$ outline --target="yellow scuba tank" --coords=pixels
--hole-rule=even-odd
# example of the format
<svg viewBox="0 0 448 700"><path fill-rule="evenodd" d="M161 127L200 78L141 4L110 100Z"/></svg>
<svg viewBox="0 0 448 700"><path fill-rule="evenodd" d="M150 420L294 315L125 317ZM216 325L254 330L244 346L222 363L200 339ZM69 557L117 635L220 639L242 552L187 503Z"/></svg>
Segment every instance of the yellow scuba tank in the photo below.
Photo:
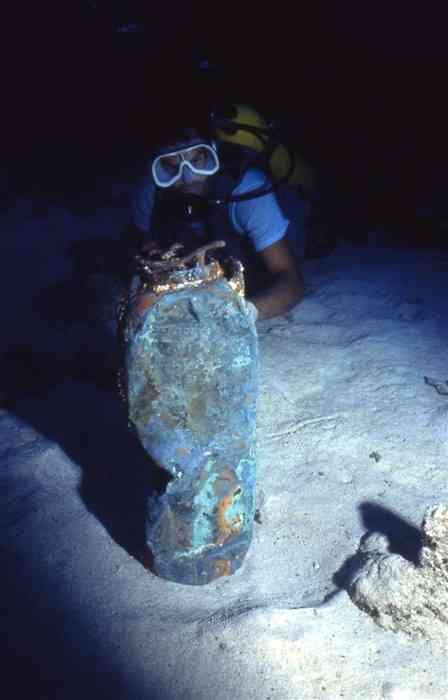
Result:
<svg viewBox="0 0 448 700"><path fill-rule="evenodd" d="M261 154L271 147L270 127L264 118L254 109L246 105L234 104L228 114L223 115L227 126L215 129L216 138L220 141L237 145L250 149L257 153ZM282 143L276 143L268 159L269 170L274 182L281 180L290 172L286 182L289 186L303 189L311 192L315 190L315 171L298 153L287 148ZM219 118L218 123L224 121Z"/></svg>

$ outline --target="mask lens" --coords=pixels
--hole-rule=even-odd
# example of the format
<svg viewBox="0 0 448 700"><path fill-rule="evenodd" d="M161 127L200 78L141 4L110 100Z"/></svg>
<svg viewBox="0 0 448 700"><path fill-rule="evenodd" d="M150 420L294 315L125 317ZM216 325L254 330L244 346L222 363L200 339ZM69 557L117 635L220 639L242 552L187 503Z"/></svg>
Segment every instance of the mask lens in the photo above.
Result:
<svg viewBox="0 0 448 700"><path fill-rule="evenodd" d="M161 156L156 159L153 166L153 172L157 183L157 179L161 185L169 185L174 180L178 178L182 161L180 155L173 155Z"/></svg>
<svg viewBox="0 0 448 700"><path fill-rule="evenodd" d="M190 152L188 159L188 163L193 170L201 174L211 174L215 172L216 158L214 158L214 154L211 149L204 146L200 146Z"/></svg>

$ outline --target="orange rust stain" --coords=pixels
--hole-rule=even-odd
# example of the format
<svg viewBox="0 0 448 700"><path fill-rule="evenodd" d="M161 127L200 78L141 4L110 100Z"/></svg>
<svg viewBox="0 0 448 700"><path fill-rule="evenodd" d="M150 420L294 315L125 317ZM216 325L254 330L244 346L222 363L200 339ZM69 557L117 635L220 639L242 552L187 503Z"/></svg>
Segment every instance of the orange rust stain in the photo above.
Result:
<svg viewBox="0 0 448 700"><path fill-rule="evenodd" d="M142 313L148 308L153 305L156 299L154 295L148 294L147 295L143 295L137 302L136 304L136 308L137 312L141 314Z"/></svg>
<svg viewBox="0 0 448 700"><path fill-rule="evenodd" d="M178 424L178 420L167 412L163 412L165 413L160 413L160 420L166 425L170 428L175 428Z"/></svg>
<svg viewBox="0 0 448 700"><path fill-rule="evenodd" d="M145 546L143 550L140 552L139 557L138 557L140 561L145 569L150 571L152 569L153 563L153 555L151 551L148 546Z"/></svg>
<svg viewBox="0 0 448 700"><path fill-rule="evenodd" d="M181 448L177 448L176 453L179 458L186 457L190 455L191 451L189 448L183 447L179 447Z"/></svg>
<svg viewBox="0 0 448 700"><path fill-rule="evenodd" d="M242 450L246 450L247 448L247 442L243 440L241 440L233 443L232 442L232 447L235 449Z"/></svg>
<svg viewBox="0 0 448 700"><path fill-rule="evenodd" d="M232 572L231 568L231 564L229 560L221 559L217 559L215 562L215 570L216 578L223 576L229 576Z"/></svg>
<svg viewBox="0 0 448 700"><path fill-rule="evenodd" d="M215 495L219 497L223 491L226 492L229 490L229 486L235 483L236 479L235 475L229 464L224 464L220 470L219 476L217 480L213 483L213 490Z"/></svg>
<svg viewBox="0 0 448 700"><path fill-rule="evenodd" d="M226 518L226 512L232 505L237 492L241 492L241 488L239 486L229 495L223 498L219 503L217 509L217 521L219 532L216 543L221 546L224 542L232 536L239 534L243 523L241 516L238 516L229 523Z"/></svg>

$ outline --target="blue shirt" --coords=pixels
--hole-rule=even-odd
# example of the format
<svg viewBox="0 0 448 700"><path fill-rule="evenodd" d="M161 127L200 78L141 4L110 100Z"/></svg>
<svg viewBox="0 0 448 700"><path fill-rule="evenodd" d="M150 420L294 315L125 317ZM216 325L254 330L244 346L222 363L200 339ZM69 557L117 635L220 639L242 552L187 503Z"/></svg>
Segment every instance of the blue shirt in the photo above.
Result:
<svg viewBox="0 0 448 700"><path fill-rule="evenodd" d="M271 192L263 196L252 199L235 202L231 202L227 205L230 218L236 232L240 234L249 236L253 244L255 251L259 252L283 238L290 222L284 216L274 193ZM143 179L132 200L132 214L135 225L141 230L145 232L149 231L154 201L155 187L152 176L148 175ZM267 186L270 182L267 176L262 170L255 168L248 168L241 181L233 191L234 195L243 194Z"/></svg>

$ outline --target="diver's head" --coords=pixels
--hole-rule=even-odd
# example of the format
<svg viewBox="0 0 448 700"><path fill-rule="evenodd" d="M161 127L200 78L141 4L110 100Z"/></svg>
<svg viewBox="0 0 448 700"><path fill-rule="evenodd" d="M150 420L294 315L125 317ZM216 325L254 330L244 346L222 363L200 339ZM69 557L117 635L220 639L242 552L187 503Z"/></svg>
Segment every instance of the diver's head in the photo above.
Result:
<svg viewBox="0 0 448 700"><path fill-rule="evenodd" d="M183 127L171 129L166 129L159 137L157 145L154 150L151 165L151 171L155 184L160 188L167 189L180 194L190 194L203 195L207 190L211 177L219 171L220 164L216 146L206 128Z"/></svg>

